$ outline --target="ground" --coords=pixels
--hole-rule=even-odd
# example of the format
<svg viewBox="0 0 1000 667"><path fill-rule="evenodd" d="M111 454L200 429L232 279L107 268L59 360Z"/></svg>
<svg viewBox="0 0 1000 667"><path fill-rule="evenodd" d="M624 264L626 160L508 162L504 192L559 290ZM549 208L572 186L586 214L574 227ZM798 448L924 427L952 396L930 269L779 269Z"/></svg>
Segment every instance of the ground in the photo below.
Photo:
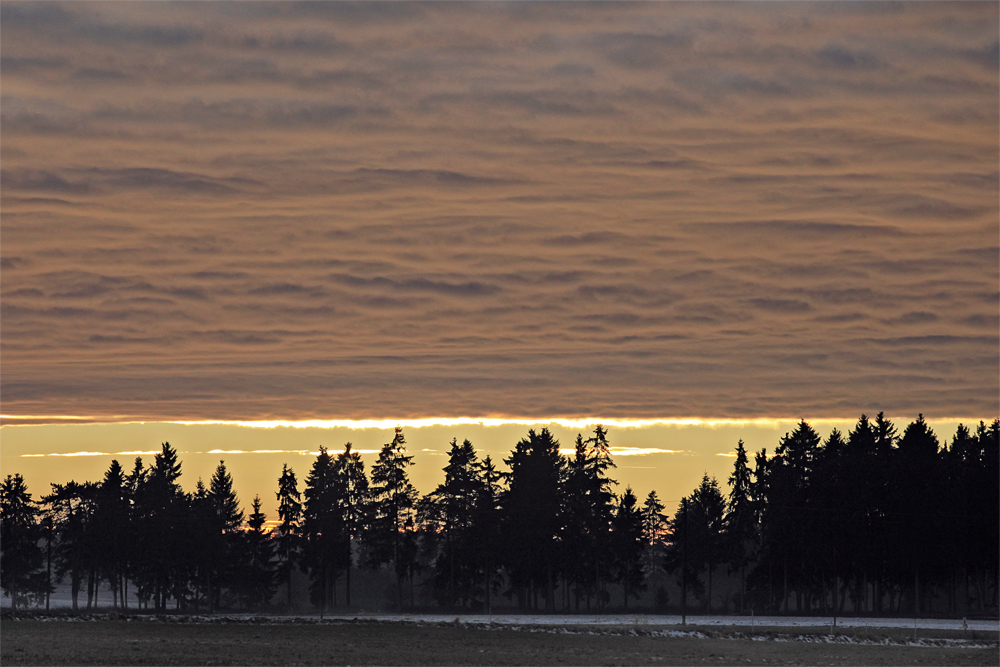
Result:
<svg viewBox="0 0 1000 667"><path fill-rule="evenodd" d="M448 623L408 623L372 621L286 622L241 620L202 622L176 617L160 621L147 617L82 621L11 618L8 614L1 627L0 662L4 665L451 665L687 665L694 664L739 665L997 665L999 655L995 633L975 641L939 637L922 640L926 645L906 645L909 640L900 630L832 637L821 633L769 631L750 637L739 632L687 628L682 632L624 628L526 628L476 626Z"/></svg>

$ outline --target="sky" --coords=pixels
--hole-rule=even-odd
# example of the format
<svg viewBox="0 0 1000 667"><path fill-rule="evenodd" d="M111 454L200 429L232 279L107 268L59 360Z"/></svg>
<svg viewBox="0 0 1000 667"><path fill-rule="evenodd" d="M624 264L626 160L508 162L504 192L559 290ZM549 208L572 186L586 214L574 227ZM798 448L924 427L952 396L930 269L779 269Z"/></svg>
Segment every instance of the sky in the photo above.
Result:
<svg viewBox="0 0 1000 667"><path fill-rule="evenodd" d="M5 3L0 8L0 308L3 468L12 469L12 442L48 453L147 424L143 442L93 451L154 451L167 431L238 440L257 429L176 423L438 419L763 420L756 429L801 418L849 422L865 411L912 420L919 412L942 424L991 418L1000 412L998 138L998 3L199 3ZM670 441L674 426L622 429L622 441ZM469 424L488 450L509 451L518 437ZM706 449L731 450L734 434L700 423ZM306 429L269 430L296 451L312 448ZM352 434L326 428L333 448ZM440 448L461 431L435 432ZM176 443L182 451L209 451L208 445Z"/></svg>

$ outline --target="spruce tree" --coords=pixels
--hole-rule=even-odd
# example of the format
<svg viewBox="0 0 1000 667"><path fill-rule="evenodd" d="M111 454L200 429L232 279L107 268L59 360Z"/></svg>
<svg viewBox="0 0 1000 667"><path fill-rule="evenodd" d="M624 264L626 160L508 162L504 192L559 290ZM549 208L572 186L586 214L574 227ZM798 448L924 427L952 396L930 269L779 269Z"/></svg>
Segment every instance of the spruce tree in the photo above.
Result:
<svg viewBox="0 0 1000 667"><path fill-rule="evenodd" d="M507 478L508 485L503 501L502 543L506 546L505 555L512 590L517 596L521 609L537 609L539 596L543 597L547 609L555 608L553 596L557 573L559 550L557 540L560 527L561 504L560 493L566 461L559 451L559 442L544 427L540 433L529 429L528 437L520 440L506 462L510 469Z"/></svg>
<svg viewBox="0 0 1000 667"><path fill-rule="evenodd" d="M727 481L731 488L728 501L727 513L725 519L725 542L731 571L739 572L740 586L739 611L743 612L746 587L746 567L754 556L757 533L756 513L752 502L752 479L745 447L743 441L739 440L737 446L733 472Z"/></svg>
<svg viewBox="0 0 1000 667"><path fill-rule="evenodd" d="M343 542L342 555L339 564L346 569L345 595L347 607L351 607L351 573L354 563L352 543L360 537L366 526L368 510L369 482L359 453L352 450L352 443L348 442L345 446L345 450L338 455L333 465L334 484L337 486L336 497L339 503L340 522Z"/></svg>
<svg viewBox="0 0 1000 667"><path fill-rule="evenodd" d="M273 544L268 534L263 530L267 516L261 511L261 499L256 495L252 503L252 511L247 521L248 529L244 537L247 554L247 564L242 582L247 606L253 610L268 604L275 592L275 570L272 562L273 554Z"/></svg>
<svg viewBox="0 0 1000 667"><path fill-rule="evenodd" d="M217 608L222 603L222 592L224 588L235 588L237 583L236 575L242 535L240 531L244 520L244 512L240 509L238 499L233 488L233 480L224 463L221 459L210 481L208 495L213 514L213 547L212 590L211 609Z"/></svg>
<svg viewBox="0 0 1000 667"><path fill-rule="evenodd" d="M664 541L669 529L669 519L664 513L665 507L659 499L655 490L651 490L647 496L640 511L642 520L643 536L645 546L643 558L643 568L650 587L655 591L655 603L657 607L664 607L669 599L662 581L662 572L666 546Z"/></svg>
<svg viewBox="0 0 1000 667"><path fill-rule="evenodd" d="M53 521L58 538L55 553L56 575L60 581L68 574L70 579L70 591L73 611L79 610L79 594L86 586L88 611L92 605L98 569L99 549L94 528L97 505L98 486L92 482L79 483L71 481L65 484L51 484L52 493L42 498Z"/></svg>
<svg viewBox="0 0 1000 667"><path fill-rule="evenodd" d="M40 510L33 500L21 474L8 475L0 483L0 585L5 595L10 597L13 610L32 602L39 603L50 590L50 585L43 567L44 554L38 542L42 536L38 520Z"/></svg>
<svg viewBox="0 0 1000 667"><path fill-rule="evenodd" d="M324 612L332 601L334 584L338 574L337 569L338 557L341 553L343 531L332 459L325 446L320 446L318 455L305 482L305 501L303 515L303 531L306 539L303 566L309 570L311 582L310 591L310 600Z"/></svg>
<svg viewBox="0 0 1000 667"><path fill-rule="evenodd" d="M645 588L642 557L647 544L644 533L643 517L631 487L627 486L618 503L613 521L612 537L614 578L623 586L623 605L627 610L629 597L639 598Z"/></svg>
<svg viewBox="0 0 1000 667"><path fill-rule="evenodd" d="M392 563L397 582L397 609L402 610L402 584L404 577L413 577L416 564L415 515L417 492L410 482L407 470L413 463L413 457L406 454L405 439L401 428L397 427L392 441L383 445L376 462L372 467L370 490L370 521L367 534L370 550L369 566L376 567Z"/></svg>
<svg viewBox="0 0 1000 667"><path fill-rule="evenodd" d="M292 609L292 573L294 566L299 562L302 512L301 496L294 471L285 464L278 482L279 486L276 496L279 503L278 512L280 523L277 529L277 552L279 556L278 579L287 586L287 608Z"/></svg>
<svg viewBox="0 0 1000 667"><path fill-rule="evenodd" d="M98 492L95 522L95 530L102 546L99 552L100 567L112 590L114 607L125 603L123 596L128 559L129 525L129 500L124 471L117 460L113 460L102 481Z"/></svg>

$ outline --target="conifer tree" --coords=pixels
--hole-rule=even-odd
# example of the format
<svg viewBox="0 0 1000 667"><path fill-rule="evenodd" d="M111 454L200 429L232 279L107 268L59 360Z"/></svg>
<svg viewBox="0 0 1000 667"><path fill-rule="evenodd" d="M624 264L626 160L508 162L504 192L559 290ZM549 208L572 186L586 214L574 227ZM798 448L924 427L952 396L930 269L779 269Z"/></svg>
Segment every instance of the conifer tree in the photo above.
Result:
<svg viewBox="0 0 1000 667"><path fill-rule="evenodd" d="M647 545L643 528L643 517L631 487L627 487L619 500L613 523L612 541L615 578L623 587L623 605L627 610L629 597L639 597L645 588L642 561L643 553Z"/></svg>
<svg viewBox="0 0 1000 667"><path fill-rule="evenodd" d="M98 486L92 482L79 483L72 481L65 484L51 484L52 493L42 498L53 521L58 538L55 550L56 574L60 581L68 574L70 578L70 591L73 611L79 610L79 595L85 585L87 593L87 610L92 606L98 567L99 549L94 528L97 505Z"/></svg>
<svg viewBox="0 0 1000 667"><path fill-rule="evenodd" d="M275 570L272 562L273 552L273 544L269 535L263 530L267 516L261 511L261 499L255 495L252 505L252 511L247 521L248 530L245 535L247 555L247 565L243 580L247 607L255 609L267 604L275 594Z"/></svg>
<svg viewBox="0 0 1000 667"><path fill-rule="evenodd" d="M51 588L43 568L43 552L39 545L41 534L38 518L40 511L30 494L22 476L8 474L0 484L0 587L10 599L14 610L29 603L42 601Z"/></svg>
<svg viewBox="0 0 1000 667"><path fill-rule="evenodd" d="M212 592L211 608L214 609L221 605L221 596L223 588L235 588L237 556L240 552L241 529L244 519L244 512L240 509L238 499L233 488L233 480L224 463L221 459L210 481L208 496L212 510L213 524L213 545Z"/></svg>
<svg viewBox="0 0 1000 667"><path fill-rule="evenodd" d="M125 587L124 581L128 564L129 520L129 501L124 471L117 460L113 460L102 481L98 493L95 523L95 529L101 545L99 552L100 567L104 576L108 581L113 595L113 606L117 608ZM124 597L120 601L124 607Z"/></svg>
<svg viewBox="0 0 1000 667"><path fill-rule="evenodd" d="M645 547L643 559L643 566L646 578L649 582L649 587L655 591L655 603L657 607L664 607L668 600L668 596L662 581L662 574L666 546L664 541L669 530L669 519L663 512L665 507L659 499L655 490L651 490L647 496L640 510L642 522L643 536Z"/></svg>
<svg viewBox="0 0 1000 667"><path fill-rule="evenodd" d="M394 439L382 447L376 463L372 466L370 492L370 520L367 536L370 548L369 566L376 567L392 563L397 582L397 609L402 610L402 584L404 577L410 576L411 585L415 567L416 545L415 537L417 492L410 482L407 470L413 463L413 457L406 454L405 441L401 427L396 427Z"/></svg>
<svg viewBox="0 0 1000 667"><path fill-rule="evenodd" d="M528 437L520 440L506 462L510 469L507 478L508 484L503 501L502 541L506 547L506 558L512 590L517 596L521 609L538 609L538 595L543 596L547 608L554 608L553 594L557 572L559 551L557 539L559 533L561 508L560 492L566 461L559 451L559 443L548 430L543 428L539 434L529 429Z"/></svg>
<svg viewBox="0 0 1000 667"><path fill-rule="evenodd" d="M304 565L309 571L311 580L310 595L312 602L325 612L333 598L333 587L337 574L338 556L342 554L342 541L343 531L332 459L325 446L320 446L318 455L305 482L305 501L303 515L303 531L306 539Z"/></svg>
<svg viewBox="0 0 1000 667"><path fill-rule="evenodd" d="M146 579L144 583L144 594L152 598L156 611L165 611L168 598L177 596L181 582L180 572L185 560L183 550L187 499L178 482L181 472L181 465L175 449L168 443L162 443L161 452L157 454L139 493L136 524L140 526L138 551L142 561L141 570Z"/></svg>
<svg viewBox="0 0 1000 667"><path fill-rule="evenodd" d="M292 572L299 559L299 541L301 536L302 504L294 471L284 463L276 496L279 503L278 512L280 523L277 529L277 551L280 560L277 573L279 581L287 585L287 597L286 604L290 610L292 603Z"/></svg>
<svg viewBox="0 0 1000 667"><path fill-rule="evenodd" d="M713 576L715 567L721 563L724 550L723 533L725 509L725 501L722 495L717 481L714 477L709 478L706 472L701 483L692 496L693 503L700 511L703 523L698 529L703 543L699 550L701 561L708 571L706 604L707 612L711 614Z"/></svg>
<svg viewBox="0 0 1000 667"><path fill-rule="evenodd" d="M754 556L757 533L756 512L752 503L752 485L751 472L748 465L748 458L743 441L739 440L737 446L733 472L728 481L731 488L725 520L725 538L731 571L738 571L740 576L740 585L739 612L743 612L746 584L746 567Z"/></svg>
<svg viewBox="0 0 1000 667"><path fill-rule="evenodd" d="M502 480L502 476L488 454L479 464L476 473L479 482L478 493L475 503L474 537L475 553L472 560L482 564L482 570L484 603L488 611L492 609L492 598L499 562L497 555L500 543Z"/></svg>
<svg viewBox="0 0 1000 667"><path fill-rule="evenodd" d="M368 510L369 482L359 453L352 450L352 443L347 442L344 451L338 454L333 466L334 483L337 487L336 497L339 502L340 521L342 528L343 550L340 562L346 570L345 595L347 607L351 607L351 573L354 563L352 543L360 537L366 526Z"/></svg>

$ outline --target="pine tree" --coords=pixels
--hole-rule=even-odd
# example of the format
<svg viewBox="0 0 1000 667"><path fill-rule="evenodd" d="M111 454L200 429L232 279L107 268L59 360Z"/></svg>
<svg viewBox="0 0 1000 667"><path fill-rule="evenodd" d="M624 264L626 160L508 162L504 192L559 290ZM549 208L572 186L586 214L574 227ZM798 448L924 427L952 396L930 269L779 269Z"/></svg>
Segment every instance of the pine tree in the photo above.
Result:
<svg viewBox="0 0 1000 667"><path fill-rule="evenodd" d="M21 474L8 475L0 483L0 584L5 596L10 597L14 610L33 601L37 604L44 599L51 587L43 568L43 552L38 543L42 535L38 521L39 509L28 490Z"/></svg>
<svg viewBox="0 0 1000 667"><path fill-rule="evenodd" d="M366 527L368 508L369 482L359 453L352 450L352 443L348 442L345 446L345 450L338 455L333 466L334 483L337 487L336 496L339 502L340 523L342 527L343 551L340 563L346 570L346 606L351 607L351 573L354 563L352 545L354 540L358 539Z"/></svg>
<svg viewBox="0 0 1000 667"><path fill-rule="evenodd" d="M261 511L261 499L255 495L252 505L252 512L247 520L248 530L245 535L245 541L247 553L247 565L243 579L246 603L252 610L267 604L275 594L275 570L272 562L273 554L273 544L268 534L263 529L267 516Z"/></svg>
<svg viewBox="0 0 1000 667"><path fill-rule="evenodd" d="M608 477L608 471L616 466L611 457L607 431L602 425L596 425L593 436L586 441L587 445L586 487L587 493L586 514L587 530L589 534L593 559L594 576L599 606L605 606L611 600L604 586L606 581L610 579L610 570L614 558L611 533L615 510L615 495L610 488L618 482Z"/></svg>
<svg viewBox="0 0 1000 667"><path fill-rule="evenodd" d="M118 608L120 595L124 593L126 573L128 562L129 520L129 499L127 493L125 473L117 460L113 460L102 481L97 496L97 504L95 522L95 530L102 546L98 553L99 565L103 575L108 581L112 590L114 608ZM125 602L122 597L121 602L123 607Z"/></svg>
<svg viewBox="0 0 1000 667"><path fill-rule="evenodd" d="M180 487L178 480L181 474L181 465L175 449L168 443L163 443L161 452L157 454L138 495L136 524L139 528L139 542L137 550L140 555L144 594L152 598L156 611L165 611L168 599L172 596L176 599L181 585L181 568L184 563L186 497Z"/></svg>
<svg viewBox="0 0 1000 667"><path fill-rule="evenodd" d="M557 572L559 551L557 540L560 530L561 501L560 492L566 461L559 451L559 443L548 430L543 428L539 434L529 429L528 437L520 440L506 462L511 469L507 476L508 485L503 501L502 543L506 546L505 553L512 591L517 594L521 609L538 609L538 594L544 595L546 608L554 608L553 594Z"/></svg>
<svg viewBox="0 0 1000 667"><path fill-rule="evenodd" d="M754 556L757 534L756 512L753 506L751 472L748 465L748 458L743 441L739 440L737 446L733 472L728 481L731 488L728 503L728 509L725 519L725 538L731 571L738 571L740 575L740 613L743 612L746 587L746 567Z"/></svg>
<svg viewBox="0 0 1000 667"><path fill-rule="evenodd" d="M311 580L310 599L324 612L332 601L333 584L336 580L338 557L342 552L343 532L332 459L325 447L320 446L319 452L305 483L305 502L303 514L303 531L306 539L303 565L308 568Z"/></svg>
<svg viewBox="0 0 1000 667"><path fill-rule="evenodd" d="M367 536L370 547L369 566L376 567L392 562L397 581L397 609L402 610L402 584L404 577L414 577L416 546L415 538L416 518L415 513L417 493L409 480L407 469L413 465L412 456L406 455L405 441L401 427L397 427L392 442L383 445L371 474L370 497L370 521Z"/></svg>
<svg viewBox="0 0 1000 667"><path fill-rule="evenodd" d="M52 518L58 539L55 551L56 574L59 581L68 574L70 579L72 606L74 611L79 610L79 596L83 585L87 586L87 610L92 606L98 568L99 549L94 528L97 505L98 486L91 482L79 483L72 481L65 484L51 484L52 493L42 498L42 502L48 506L48 512Z"/></svg>
<svg viewBox="0 0 1000 667"><path fill-rule="evenodd" d="M213 556L214 566L211 570L212 583L211 592L211 610L221 606L223 588L236 588L237 557L240 552L241 530L244 519L244 515L233 487L233 480L226 467L224 461L220 461L210 481L208 497L212 508L213 526Z"/></svg>
<svg viewBox="0 0 1000 667"><path fill-rule="evenodd" d="M643 583L644 577L642 562L642 555L647 545L643 528L643 516L637 505L637 500L630 486L625 491L619 500L613 523L612 541L614 558L613 563L615 578L623 586L623 605L627 610L629 597L639 598L645 587Z"/></svg>
<svg viewBox="0 0 1000 667"><path fill-rule="evenodd" d="M444 467L445 481L421 501L421 513L428 519L422 522L429 528L428 537L435 536L440 532L444 542L443 547L435 548L434 575L434 588L440 600L451 608L460 600L463 605L472 603L474 596L474 590L480 582L480 565L474 557L476 551L474 525L481 482L478 475L479 461L472 443L466 439L460 446L456 439L452 439L448 464Z"/></svg>
<svg viewBox="0 0 1000 667"><path fill-rule="evenodd" d="M482 564L482 572L484 603L488 611L492 611L492 598L499 562L497 557L500 541L502 483L502 476L488 454L479 464L476 473L480 483L475 505L474 538L475 553L470 559Z"/></svg>
<svg viewBox="0 0 1000 667"><path fill-rule="evenodd" d="M715 478L709 478L707 472L703 477L701 484L693 495L692 500L699 509L703 518L702 535L703 544L699 550L702 555L701 559L708 571L708 584L706 600L707 613L711 613L713 573L715 568L722 560L721 556L724 551L723 534L723 524L726 504Z"/></svg>
<svg viewBox="0 0 1000 667"><path fill-rule="evenodd" d="M647 496L640 511L642 520L643 536L645 546L643 565L645 574L650 586L656 592L655 603L657 607L664 607L668 600L667 593L661 580L666 546L664 541L669 531L669 520L663 512L665 508L658 498L655 490L651 490Z"/></svg>
<svg viewBox="0 0 1000 667"><path fill-rule="evenodd" d="M277 550L280 560L277 573L279 581L287 585L287 605L290 610L292 606L292 570L299 560L299 543L301 535L302 505L294 471L284 463L276 496L279 503L278 512L280 523L277 529Z"/></svg>

